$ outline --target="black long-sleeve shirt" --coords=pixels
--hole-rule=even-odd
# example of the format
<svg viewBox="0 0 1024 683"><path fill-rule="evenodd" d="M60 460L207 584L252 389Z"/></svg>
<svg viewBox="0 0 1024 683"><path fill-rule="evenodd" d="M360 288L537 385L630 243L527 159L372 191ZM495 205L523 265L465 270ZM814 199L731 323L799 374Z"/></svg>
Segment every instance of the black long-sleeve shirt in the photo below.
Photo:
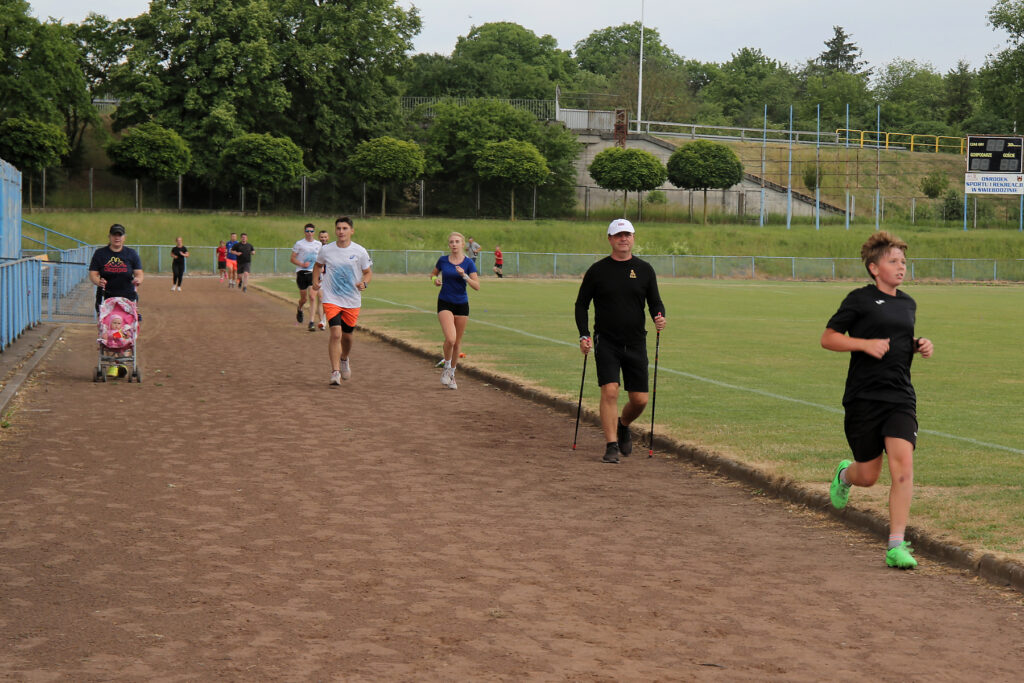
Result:
<svg viewBox="0 0 1024 683"><path fill-rule="evenodd" d="M595 313L594 332L622 344L636 343L644 340L646 335L646 323L644 315L645 302L652 318L659 313L664 314L664 305L659 294L655 272L647 262L635 257L625 261L617 261L609 256L593 264L585 273L575 304L575 319L580 336L590 336L588 317L590 302L594 302Z"/></svg>

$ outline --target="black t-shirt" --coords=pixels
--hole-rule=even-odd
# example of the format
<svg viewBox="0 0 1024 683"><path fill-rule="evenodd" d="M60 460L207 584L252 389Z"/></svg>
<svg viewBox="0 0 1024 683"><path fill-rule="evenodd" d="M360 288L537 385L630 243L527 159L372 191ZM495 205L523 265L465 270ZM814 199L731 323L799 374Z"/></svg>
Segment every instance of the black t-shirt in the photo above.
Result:
<svg viewBox="0 0 1024 683"><path fill-rule="evenodd" d="M915 346L914 333L916 314L916 303L909 295L897 290L895 297L885 294L872 284L850 292L827 324L828 328L855 338L870 339L890 339L889 351L879 360L863 352L851 352L843 403L847 405L857 399L875 400L916 406L916 395L911 382L911 365Z"/></svg>
<svg viewBox="0 0 1024 683"><path fill-rule="evenodd" d="M173 255L178 257L173 260L173 266L180 268L184 268L187 258L185 255L188 251L187 247L183 245L182 247L174 246L171 250Z"/></svg>
<svg viewBox="0 0 1024 683"><path fill-rule="evenodd" d="M628 261L618 261L608 256L593 264L585 273L575 304L575 318L580 336L588 336L588 309L592 300L595 308L594 332L622 344L644 341L646 334L646 323L644 315L645 301L652 317L659 313L664 314L664 306L657 287L656 275L650 264L633 256Z"/></svg>
<svg viewBox="0 0 1024 683"><path fill-rule="evenodd" d="M237 259L240 264L247 264L251 262L252 253L255 251L255 247L250 243L244 243L238 242L233 246L233 250L239 252L238 258Z"/></svg>
<svg viewBox="0 0 1024 683"><path fill-rule="evenodd" d="M89 270L98 272L101 278L106 279L106 286L104 291L104 297L134 297L135 291L133 280L135 270L142 270L141 258L132 248L124 247L118 252L114 252L110 246L97 248L92 257ZM97 292L102 291L97 287Z"/></svg>

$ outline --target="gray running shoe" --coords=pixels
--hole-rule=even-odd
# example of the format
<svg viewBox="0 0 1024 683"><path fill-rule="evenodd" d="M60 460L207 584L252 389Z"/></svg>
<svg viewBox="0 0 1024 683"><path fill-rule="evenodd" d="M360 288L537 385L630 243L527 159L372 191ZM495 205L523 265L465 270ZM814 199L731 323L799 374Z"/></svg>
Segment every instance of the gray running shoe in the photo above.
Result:
<svg viewBox="0 0 1024 683"><path fill-rule="evenodd" d="M342 376L340 371L333 371L331 374L330 385L340 385L342 380Z"/></svg>
<svg viewBox="0 0 1024 683"><path fill-rule="evenodd" d="M341 368L340 375L342 380L346 380L350 379L352 374L350 369L349 360L341 360Z"/></svg>
<svg viewBox="0 0 1024 683"><path fill-rule="evenodd" d="M602 462L615 464L619 463L619 452L618 445L613 443L607 445L605 454L602 459Z"/></svg>

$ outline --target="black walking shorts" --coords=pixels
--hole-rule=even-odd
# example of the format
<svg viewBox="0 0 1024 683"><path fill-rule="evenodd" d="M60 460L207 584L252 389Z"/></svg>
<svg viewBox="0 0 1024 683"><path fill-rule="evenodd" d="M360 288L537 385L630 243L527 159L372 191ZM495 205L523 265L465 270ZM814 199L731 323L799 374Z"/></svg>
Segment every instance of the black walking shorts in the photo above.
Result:
<svg viewBox="0 0 1024 683"><path fill-rule="evenodd" d="M621 384L626 391L648 393L648 359L645 341L623 345L609 339L602 335L594 335L594 354L599 386L611 383ZM622 380L620 383L620 371Z"/></svg>

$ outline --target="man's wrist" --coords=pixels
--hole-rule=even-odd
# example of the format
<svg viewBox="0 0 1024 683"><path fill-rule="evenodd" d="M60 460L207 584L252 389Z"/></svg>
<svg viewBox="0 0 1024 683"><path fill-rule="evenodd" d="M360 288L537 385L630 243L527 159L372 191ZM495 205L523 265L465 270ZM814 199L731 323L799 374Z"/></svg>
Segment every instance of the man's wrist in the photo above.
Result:
<svg viewBox="0 0 1024 683"><path fill-rule="evenodd" d="M585 340L589 340L591 337L588 335L582 335L581 337L580 335L579 341L582 342Z"/></svg>

